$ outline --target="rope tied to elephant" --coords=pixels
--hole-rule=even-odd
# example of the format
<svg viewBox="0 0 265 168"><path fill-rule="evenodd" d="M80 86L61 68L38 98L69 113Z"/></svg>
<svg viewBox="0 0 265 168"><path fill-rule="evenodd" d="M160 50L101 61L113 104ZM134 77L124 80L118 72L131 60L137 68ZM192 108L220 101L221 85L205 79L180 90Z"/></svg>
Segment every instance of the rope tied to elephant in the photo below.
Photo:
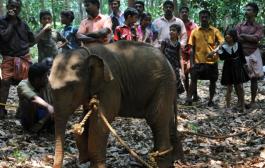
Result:
<svg viewBox="0 0 265 168"><path fill-rule="evenodd" d="M99 113L100 116L103 122L113 135L128 151L133 157L146 167L149 168L154 168L154 166L152 166L146 162L141 158L140 158L138 154L131 149L130 148L120 137L112 127L108 121L105 116L102 112L98 110L99 104L98 96L94 95L89 102L89 111L85 116L80 123L76 124L73 126L74 132L75 133L79 135L81 135L82 134L84 130L84 126L86 122L91 115L91 114L95 112Z"/></svg>
<svg viewBox="0 0 265 168"><path fill-rule="evenodd" d="M151 155L149 156L154 157L159 157L167 154L173 150L173 147L169 147L171 148L165 150L161 152L158 151L158 150L149 154Z"/></svg>
<svg viewBox="0 0 265 168"><path fill-rule="evenodd" d="M156 157L160 157L167 154L172 151L173 151L173 147L169 147L171 148L165 150L161 152L157 151L159 150L153 152L148 155L149 160L149 164L151 164L153 168L158 168L158 164L157 166L155 159Z"/></svg>
<svg viewBox="0 0 265 168"><path fill-rule="evenodd" d="M82 134L84 131L84 126L89 117L91 116L92 112L94 112L98 110L99 100L98 101L97 96L93 96L90 101L89 104L89 109L92 109L90 110L89 110L87 114L85 116L80 123L76 124L73 125L73 132L78 135L82 135Z"/></svg>
<svg viewBox="0 0 265 168"><path fill-rule="evenodd" d="M95 95L94 95L89 102L89 109L90 109L80 123L74 125L73 127L74 133L80 135L82 134L84 130L84 126L86 122L91 115L91 114L95 112L99 113L99 115L103 122L113 135L126 149L129 153L131 155L142 164L146 167L149 168L156 168L158 167L155 160L156 157L159 157L167 154L173 150L173 147L170 148L161 152L157 151L153 152L149 154L149 159L148 163L142 159L139 155L130 148L126 143L117 133L110 124L107 119L103 113L103 112L98 109L99 103L100 103L97 96Z"/></svg>

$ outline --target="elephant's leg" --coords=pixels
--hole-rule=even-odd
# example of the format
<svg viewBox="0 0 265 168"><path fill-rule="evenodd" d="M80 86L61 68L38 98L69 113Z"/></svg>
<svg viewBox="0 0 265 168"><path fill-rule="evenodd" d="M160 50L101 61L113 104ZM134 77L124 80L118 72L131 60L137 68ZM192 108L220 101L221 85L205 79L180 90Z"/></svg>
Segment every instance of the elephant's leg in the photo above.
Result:
<svg viewBox="0 0 265 168"><path fill-rule="evenodd" d="M91 117L89 120L88 141L88 155L90 159L91 163L91 166L97 168L102 168L106 167L105 163L106 157L106 153L107 141L109 133L108 129L105 125L99 114L95 113L92 113ZM99 97L99 105L100 103L99 112L103 113L110 123L111 123L118 114L118 113L120 109L120 94L119 94L117 86L110 86L110 88L106 88L106 91L101 94L103 95L98 95Z"/></svg>
<svg viewBox="0 0 265 168"><path fill-rule="evenodd" d="M87 121L84 127L84 133L83 131L82 135L75 134L76 144L79 151L79 162L81 163L85 163L90 160L89 159L89 158L87 154L88 152L88 138L87 140L88 134L88 128L89 124ZM87 109L86 111L85 109L84 114L81 120L82 120L85 115L88 111Z"/></svg>
<svg viewBox="0 0 265 168"><path fill-rule="evenodd" d="M170 137L171 143L173 146L173 160L183 160L184 158L183 151L183 147L181 142L181 138L179 133L177 129L177 122L175 120L175 116L171 118L170 125Z"/></svg>
<svg viewBox="0 0 265 168"><path fill-rule="evenodd" d="M155 123L150 125L151 129L153 133L154 141L154 147L153 151L156 152L156 151L161 152L167 151L168 150L173 147L170 142L169 127L167 124L162 124L162 122L160 123ZM172 150L164 155L156 157L155 158L156 161L159 168L166 168L171 166L172 164L173 159L171 153L172 155Z"/></svg>
<svg viewBox="0 0 265 168"><path fill-rule="evenodd" d="M106 156L107 138L108 140L109 130L105 126L102 120L99 115L100 114L93 114L89 122L88 141L88 147L87 149L88 153L87 153L91 162L91 167L96 168L105 168L106 166L105 164ZM108 118L108 121L111 123L113 120L113 118Z"/></svg>
<svg viewBox="0 0 265 168"><path fill-rule="evenodd" d="M173 146L171 143L170 135L172 131L172 130L170 122L172 121L172 117L174 117L174 111L173 113L174 108L173 101L174 100L173 95L157 95L157 97L154 97L154 104L150 105L149 110L148 108L148 113L153 115L147 117L146 119L152 130L154 138L154 151L164 152L172 148ZM166 168L171 166L173 161L172 154L172 150L164 155L155 158L157 163L160 168Z"/></svg>

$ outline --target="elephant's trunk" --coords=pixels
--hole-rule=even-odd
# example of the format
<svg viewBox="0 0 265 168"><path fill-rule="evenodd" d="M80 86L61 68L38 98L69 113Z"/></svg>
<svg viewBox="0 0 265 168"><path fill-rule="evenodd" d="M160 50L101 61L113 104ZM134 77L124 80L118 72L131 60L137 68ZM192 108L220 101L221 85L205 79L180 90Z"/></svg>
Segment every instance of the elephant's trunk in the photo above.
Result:
<svg viewBox="0 0 265 168"><path fill-rule="evenodd" d="M67 120L69 112L67 114L67 111L60 111L60 109L55 107L55 150L54 163L53 168L61 168L63 163L64 151L64 146L65 132ZM65 113L62 115L60 114Z"/></svg>

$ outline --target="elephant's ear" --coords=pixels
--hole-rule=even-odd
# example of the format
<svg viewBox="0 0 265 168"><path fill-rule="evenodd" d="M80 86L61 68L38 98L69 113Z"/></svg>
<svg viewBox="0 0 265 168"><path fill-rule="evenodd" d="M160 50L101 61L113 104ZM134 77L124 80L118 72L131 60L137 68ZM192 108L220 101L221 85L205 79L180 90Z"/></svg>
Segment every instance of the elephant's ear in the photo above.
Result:
<svg viewBox="0 0 265 168"><path fill-rule="evenodd" d="M88 59L89 66L91 74L90 74L94 81L95 82L99 82L103 80L107 82L113 80L114 78L109 66L108 65L101 57L94 55L90 55Z"/></svg>

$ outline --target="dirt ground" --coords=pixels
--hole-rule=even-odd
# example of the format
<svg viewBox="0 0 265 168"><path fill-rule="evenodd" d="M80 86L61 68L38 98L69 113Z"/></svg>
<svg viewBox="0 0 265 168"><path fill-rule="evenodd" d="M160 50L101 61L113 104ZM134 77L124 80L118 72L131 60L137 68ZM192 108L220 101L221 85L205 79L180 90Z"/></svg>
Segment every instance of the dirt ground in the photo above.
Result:
<svg viewBox="0 0 265 168"><path fill-rule="evenodd" d="M193 106L184 106L185 94L181 95L179 101L179 114L178 118L179 124L178 129L181 133L185 156L185 162L181 163L175 163L175 167L222 168L220 167L231 168L260 168L265 167L265 125L263 120L265 119L265 95L265 81L259 81L259 93L257 97L258 108L248 110L242 114L237 111L224 111L224 100L225 88L218 83L217 93L215 97L216 107L212 108L207 107L208 89L208 81L200 81L198 84L198 89L201 100ZM48 133L32 134L23 131L19 122L15 117L15 107L8 107L8 118L0 121L0 168L52 168L54 147L54 136ZM144 120L128 118L117 118L112 124L119 134L129 145L133 149L146 160L148 152L152 149L153 144L152 139L152 133ZM111 134L109 138L107 152L107 166L113 168L132 168L141 167L115 139ZM72 117L68 125L66 136L65 153L64 164L66 168L79 168L88 167L89 164L78 165L78 153L72 133L71 126L77 121L80 116L80 112L76 112ZM8 103L15 105L18 103L15 86L10 90L10 95ZM250 97L249 84L245 84L246 100L249 101ZM213 139L219 136L228 136L232 136L225 139ZM233 95L233 105L235 105L237 100L235 95ZM208 137L196 136L200 134L208 135ZM185 133L187 131L193 135Z"/></svg>

